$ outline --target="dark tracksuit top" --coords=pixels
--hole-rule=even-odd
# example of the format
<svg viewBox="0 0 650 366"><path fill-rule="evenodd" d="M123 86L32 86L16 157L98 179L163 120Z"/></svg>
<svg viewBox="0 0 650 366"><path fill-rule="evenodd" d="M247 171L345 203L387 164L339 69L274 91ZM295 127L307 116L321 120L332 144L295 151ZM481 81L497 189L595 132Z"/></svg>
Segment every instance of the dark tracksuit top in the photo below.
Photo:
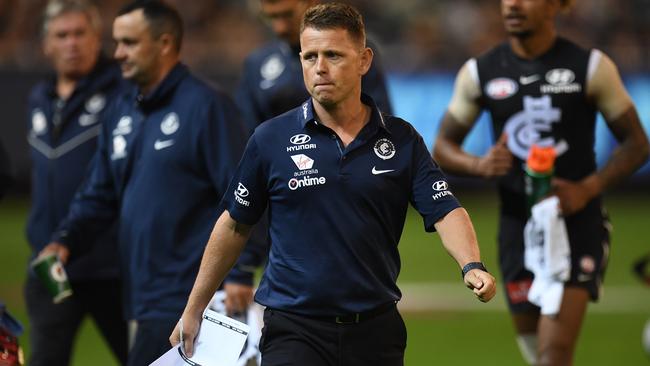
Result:
<svg viewBox="0 0 650 366"><path fill-rule="evenodd" d="M302 104L309 96L304 84L301 64L299 56L300 48L293 48L284 41L276 40L265 45L253 52L245 61L243 74L236 95L236 102L242 113L246 124L251 133L258 124L281 114ZM381 111L391 114L392 110L387 89L384 72L377 52L375 52L373 63L367 74L362 78L362 91L373 98ZM370 42L369 47L376 49Z"/></svg>
<svg viewBox="0 0 650 366"><path fill-rule="evenodd" d="M127 279L130 318L138 320L173 318L180 316L197 274L204 247L216 220L220 214L219 202L227 187L244 147L245 131L234 104L226 95L211 88L191 75L186 66L177 64L156 89L146 96L139 95L135 87L117 99L107 116L100 138L98 152L87 183L74 200L67 219L61 227L59 238L73 248L78 248L77 236L85 231L93 231L114 217L118 217L120 250ZM236 280L252 280L250 273L235 273ZM242 260L250 259L248 247Z"/></svg>
<svg viewBox="0 0 650 366"><path fill-rule="evenodd" d="M122 86L120 71L116 64L100 56L97 64L88 76L79 81L70 97L65 101L61 101L56 94L56 80L54 76L38 84L32 89L28 102L28 133L27 137L30 147L30 154L33 167L31 195L32 203L27 225L27 237L34 256L48 244L59 223L65 216L76 191L82 183L97 145L97 139L108 104L117 94ZM115 228L107 223L105 232L93 237L79 237L91 249L83 255L74 255L66 266L67 273L71 281L114 278L119 276Z"/></svg>
<svg viewBox="0 0 650 366"><path fill-rule="evenodd" d="M224 206L236 221L246 224L254 224L268 207L270 221L269 232L271 243L268 264L256 295L256 301L271 308L307 315L324 316L363 312L400 299L401 293L396 284L400 268L398 244L402 232L409 202L413 205L423 217L426 231L435 231L435 222L460 205L449 189L445 177L432 159L421 137L410 124L398 118L381 113L370 97L363 95L362 102L372 108L371 119L348 146L344 147L334 132L316 120L311 99L300 106L259 126L249 140L245 153L223 201Z"/></svg>

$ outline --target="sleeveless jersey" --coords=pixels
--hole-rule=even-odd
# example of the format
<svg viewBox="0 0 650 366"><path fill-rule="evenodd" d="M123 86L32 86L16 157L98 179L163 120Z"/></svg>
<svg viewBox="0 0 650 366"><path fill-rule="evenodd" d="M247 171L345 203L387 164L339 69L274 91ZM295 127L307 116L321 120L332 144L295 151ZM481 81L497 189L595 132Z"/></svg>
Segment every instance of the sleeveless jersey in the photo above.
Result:
<svg viewBox="0 0 650 366"><path fill-rule="evenodd" d="M508 43L501 44L475 60L481 89L480 106L490 112L495 138L506 132L508 139L508 147L515 157L512 170L499 180L502 214L526 217L523 171L529 148L534 144L541 146L554 146L557 153L554 175L568 180L577 181L594 172L596 168L594 148L596 107L586 96L586 84L597 63L598 52L585 50L565 39L558 38L552 48L543 55L533 60L525 60L516 56ZM598 202L591 202L586 208L598 209Z"/></svg>

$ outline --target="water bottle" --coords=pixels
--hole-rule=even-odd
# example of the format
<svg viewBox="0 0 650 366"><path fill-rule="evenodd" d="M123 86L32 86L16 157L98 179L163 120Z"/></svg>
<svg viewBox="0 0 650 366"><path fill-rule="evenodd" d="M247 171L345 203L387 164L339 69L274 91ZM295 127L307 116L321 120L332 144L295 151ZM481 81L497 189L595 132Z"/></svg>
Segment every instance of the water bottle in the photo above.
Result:
<svg viewBox="0 0 650 366"><path fill-rule="evenodd" d="M527 211L530 217L532 207L549 193L551 189L551 179L553 175L556 155L555 151L553 147L542 147L534 145L530 148L528 157L526 161L524 177Z"/></svg>

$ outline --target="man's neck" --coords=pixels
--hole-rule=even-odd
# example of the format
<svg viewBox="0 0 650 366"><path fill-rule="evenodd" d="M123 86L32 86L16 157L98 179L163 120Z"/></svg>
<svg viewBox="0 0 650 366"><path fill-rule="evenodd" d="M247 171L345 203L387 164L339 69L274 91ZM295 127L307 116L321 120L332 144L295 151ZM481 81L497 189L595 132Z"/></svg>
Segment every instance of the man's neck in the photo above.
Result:
<svg viewBox="0 0 650 366"><path fill-rule="evenodd" d="M154 78L149 82L145 84L138 85L140 94L146 96L150 94L153 90L157 88L160 84L169 74L174 67L180 61L176 60L173 62L169 62L162 65L156 74Z"/></svg>
<svg viewBox="0 0 650 366"><path fill-rule="evenodd" d="M530 35L520 36L511 35L509 38L509 42L514 53L519 57L525 59L534 59L546 53L553 45L557 37L557 33L554 27L546 27L539 31Z"/></svg>
<svg viewBox="0 0 650 366"><path fill-rule="evenodd" d="M337 134L345 146L351 143L365 125L369 121L371 113L370 107L362 103L359 98L354 99L352 98L331 108L326 107L314 100L313 103L315 112L318 117L319 122L331 129Z"/></svg>
<svg viewBox="0 0 650 366"><path fill-rule="evenodd" d="M63 100L67 100L74 91L75 88L79 79L70 77L63 75L58 75L56 83L56 93L59 98Z"/></svg>

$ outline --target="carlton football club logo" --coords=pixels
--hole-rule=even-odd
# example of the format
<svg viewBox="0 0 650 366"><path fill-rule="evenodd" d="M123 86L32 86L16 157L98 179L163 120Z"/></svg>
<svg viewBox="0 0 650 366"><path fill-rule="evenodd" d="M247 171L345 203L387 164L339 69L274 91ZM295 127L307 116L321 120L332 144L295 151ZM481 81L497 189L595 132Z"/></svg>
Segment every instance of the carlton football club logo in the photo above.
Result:
<svg viewBox="0 0 650 366"><path fill-rule="evenodd" d="M86 101L85 106L86 111L91 114L95 114L101 111L105 107L106 103L106 98L103 94L99 93L101 94L96 94L94 95Z"/></svg>
<svg viewBox="0 0 650 366"><path fill-rule="evenodd" d="M179 120L179 118L177 114L173 112L167 114L163 120L160 127L162 132L166 135L170 135L176 132L178 129L180 125Z"/></svg>
<svg viewBox="0 0 650 366"><path fill-rule="evenodd" d="M375 153L380 159L385 160L391 159L395 154L396 150L394 145L389 139L383 138L378 140L375 144L373 149Z"/></svg>
<svg viewBox="0 0 650 366"><path fill-rule="evenodd" d="M130 134L132 130L132 118L129 116L122 116L118 122L117 125L113 131L113 135L121 135Z"/></svg>
<svg viewBox="0 0 650 366"><path fill-rule="evenodd" d="M282 74L285 69L285 65L281 57L275 54L266 59L264 63L260 69L260 73L263 79L260 83L260 88L264 89L268 89L274 85L276 79Z"/></svg>

